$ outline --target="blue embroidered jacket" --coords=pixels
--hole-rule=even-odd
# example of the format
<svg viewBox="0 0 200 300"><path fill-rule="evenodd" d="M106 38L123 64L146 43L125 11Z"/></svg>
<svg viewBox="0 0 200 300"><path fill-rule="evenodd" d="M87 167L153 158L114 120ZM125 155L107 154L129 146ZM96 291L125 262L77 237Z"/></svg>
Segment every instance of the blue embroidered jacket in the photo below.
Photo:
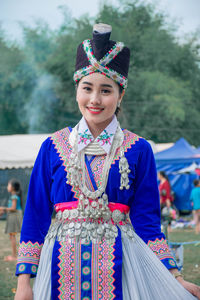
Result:
<svg viewBox="0 0 200 300"><path fill-rule="evenodd" d="M42 247L51 222L51 217L55 204L64 202L77 201L80 194L80 192L76 187L66 183L67 165L71 151L71 147L68 140L71 128L65 128L55 133L44 142L41 147L32 172L23 223L22 228L16 274L28 273L33 277L36 275ZM160 205L155 162L151 147L147 141L124 129L124 140L123 144L126 157L128 161L130 170L129 176L130 190L120 190L119 158L120 153L117 151L110 169L106 191L110 202L125 204L130 207L130 218L135 231L142 239L155 253L162 262L168 269L177 267L175 262L170 252L163 233L161 232L160 215ZM105 160L105 156L94 156L91 161L91 167L97 186L102 167ZM61 243L57 243L53 256L57 252L57 257L54 264L55 268L55 274L59 273L59 263L58 258L61 253ZM58 276L54 275L58 280Z"/></svg>

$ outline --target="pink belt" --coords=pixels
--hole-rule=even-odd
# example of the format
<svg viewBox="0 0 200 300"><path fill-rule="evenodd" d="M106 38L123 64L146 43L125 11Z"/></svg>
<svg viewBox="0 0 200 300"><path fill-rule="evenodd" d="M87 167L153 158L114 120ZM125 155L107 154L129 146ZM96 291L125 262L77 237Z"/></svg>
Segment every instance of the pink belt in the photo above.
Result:
<svg viewBox="0 0 200 300"><path fill-rule="evenodd" d="M78 201L74 201L70 202L58 203L54 206L57 213L59 210L63 212L63 211L67 209L71 210L72 209L76 209L78 206ZM113 210L118 210L123 213L127 214L131 208L127 205L119 203L109 202L108 206L111 212L115 211Z"/></svg>

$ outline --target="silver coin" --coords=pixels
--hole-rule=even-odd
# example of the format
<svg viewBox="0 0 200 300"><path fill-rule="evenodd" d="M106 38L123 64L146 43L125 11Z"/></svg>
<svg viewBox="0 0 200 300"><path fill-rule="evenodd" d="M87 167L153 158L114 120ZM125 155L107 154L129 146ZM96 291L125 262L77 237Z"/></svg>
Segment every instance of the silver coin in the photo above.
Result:
<svg viewBox="0 0 200 300"><path fill-rule="evenodd" d="M97 229L97 234L100 236L102 236L104 232L102 229Z"/></svg>
<svg viewBox="0 0 200 300"><path fill-rule="evenodd" d="M76 229L75 232L75 236L80 236L81 232L81 230L80 229Z"/></svg>
<svg viewBox="0 0 200 300"><path fill-rule="evenodd" d="M97 238L97 231L95 230L91 232L93 233L92 234L93 238Z"/></svg>
<svg viewBox="0 0 200 300"><path fill-rule="evenodd" d="M107 223L105 223L103 224L106 229L109 228L109 224Z"/></svg>
<svg viewBox="0 0 200 300"><path fill-rule="evenodd" d="M109 232L105 232L105 235L104 235L107 240L108 238L109 240L110 236Z"/></svg>
<svg viewBox="0 0 200 300"><path fill-rule="evenodd" d="M72 223L69 223L69 229L70 229L74 228L74 224L75 226L74 222L70 222Z"/></svg>
<svg viewBox="0 0 200 300"><path fill-rule="evenodd" d="M92 201L91 206L94 208L98 207L97 206L97 202L96 201Z"/></svg>
<svg viewBox="0 0 200 300"><path fill-rule="evenodd" d="M104 201L105 199L105 202L108 198L107 194L104 193L102 197Z"/></svg>
<svg viewBox="0 0 200 300"><path fill-rule="evenodd" d="M67 209L63 211L63 216L62 214L63 219L67 219L69 216L69 209L68 211Z"/></svg>
<svg viewBox="0 0 200 300"><path fill-rule="evenodd" d="M120 210L117 209L113 211L112 214L112 218L115 223L116 223L120 222L122 218L122 214Z"/></svg>
<svg viewBox="0 0 200 300"><path fill-rule="evenodd" d="M80 229L81 227L81 223L77 223L79 222L75 223L75 229Z"/></svg>
<svg viewBox="0 0 200 300"><path fill-rule="evenodd" d="M103 213L103 219L107 221L110 220L111 216L111 213L107 211Z"/></svg>
<svg viewBox="0 0 200 300"><path fill-rule="evenodd" d="M91 228L93 231L96 227L96 224L95 223L91 223Z"/></svg>
<svg viewBox="0 0 200 300"><path fill-rule="evenodd" d="M66 222L63 226L63 229L66 230L69 228L69 224L67 223Z"/></svg>
<svg viewBox="0 0 200 300"><path fill-rule="evenodd" d="M70 211L70 219L75 218L77 218L79 214L77 209L73 209L71 210Z"/></svg>
<svg viewBox="0 0 200 300"><path fill-rule="evenodd" d="M81 232L81 237L84 238L88 235L87 231L85 230Z"/></svg>

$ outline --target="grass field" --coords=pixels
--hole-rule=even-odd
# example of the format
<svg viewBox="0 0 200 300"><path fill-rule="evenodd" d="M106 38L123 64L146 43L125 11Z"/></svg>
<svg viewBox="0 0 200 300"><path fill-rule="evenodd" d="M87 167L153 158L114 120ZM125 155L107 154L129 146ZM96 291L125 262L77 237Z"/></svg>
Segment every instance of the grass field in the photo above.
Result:
<svg viewBox="0 0 200 300"><path fill-rule="evenodd" d="M9 300L13 299L17 281L15 275L15 262L4 262L3 260L4 256L9 255L11 251L10 248L10 243L8 235L4 235L5 221L0 221L0 300ZM183 274L185 279L200 285L200 245L196 246L192 245L185 245L184 248L184 259ZM185 242L197 240L200 240L200 236L197 236L192 229L184 229L180 230L174 230L169 236L169 240L175 242ZM18 239L19 241L19 234Z"/></svg>

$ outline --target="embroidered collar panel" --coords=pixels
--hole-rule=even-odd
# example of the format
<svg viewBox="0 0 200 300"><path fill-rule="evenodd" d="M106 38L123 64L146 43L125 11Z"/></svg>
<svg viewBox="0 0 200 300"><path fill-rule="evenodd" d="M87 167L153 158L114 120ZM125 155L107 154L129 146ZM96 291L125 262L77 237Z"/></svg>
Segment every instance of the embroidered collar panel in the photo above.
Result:
<svg viewBox="0 0 200 300"><path fill-rule="evenodd" d="M118 122L116 116L114 116L112 120L108 126L103 130L99 136L95 139L94 138L88 127L86 120L85 120L83 116L80 121L75 127L71 133L69 140L71 145L76 141L73 141L73 131L77 129L78 135L78 143L77 148L78 152L79 152L90 145L94 144L99 146L105 153L109 154L114 137L118 126Z"/></svg>

